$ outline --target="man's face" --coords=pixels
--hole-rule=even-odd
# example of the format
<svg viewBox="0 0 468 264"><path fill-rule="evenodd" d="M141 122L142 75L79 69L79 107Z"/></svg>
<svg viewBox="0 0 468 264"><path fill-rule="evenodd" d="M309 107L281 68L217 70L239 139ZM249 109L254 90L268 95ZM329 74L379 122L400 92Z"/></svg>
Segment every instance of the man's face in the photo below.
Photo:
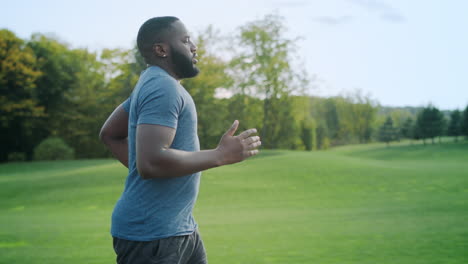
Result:
<svg viewBox="0 0 468 264"><path fill-rule="evenodd" d="M181 79L195 77L199 73L199 69L194 65L197 63L196 56L196 51L197 47L192 43L185 27L182 22L178 21L173 23L174 33L170 41L170 55L174 69L175 74Z"/></svg>

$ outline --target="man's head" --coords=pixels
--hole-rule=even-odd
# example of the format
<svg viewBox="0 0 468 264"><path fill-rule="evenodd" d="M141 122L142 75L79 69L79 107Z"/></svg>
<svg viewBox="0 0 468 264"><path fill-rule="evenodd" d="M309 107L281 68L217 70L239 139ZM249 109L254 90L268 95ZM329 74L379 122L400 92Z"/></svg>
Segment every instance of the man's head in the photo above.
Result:
<svg viewBox="0 0 468 264"><path fill-rule="evenodd" d="M197 63L196 56L196 46L192 43L185 27L177 17L157 17L147 20L140 28L137 38L137 45L140 52L148 64L153 65L165 66L171 72L175 75L177 79L190 78L196 76L200 70L194 65Z"/></svg>

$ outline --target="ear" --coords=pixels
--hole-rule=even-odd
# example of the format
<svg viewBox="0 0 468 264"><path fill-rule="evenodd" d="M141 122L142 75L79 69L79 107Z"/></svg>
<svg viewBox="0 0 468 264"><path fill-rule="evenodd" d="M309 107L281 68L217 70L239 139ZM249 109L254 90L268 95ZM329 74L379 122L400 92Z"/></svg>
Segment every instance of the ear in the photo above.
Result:
<svg viewBox="0 0 468 264"><path fill-rule="evenodd" d="M167 44L163 43L155 43L153 46L153 51L156 57L160 57L164 58L168 56L169 50L169 48Z"/></svg>

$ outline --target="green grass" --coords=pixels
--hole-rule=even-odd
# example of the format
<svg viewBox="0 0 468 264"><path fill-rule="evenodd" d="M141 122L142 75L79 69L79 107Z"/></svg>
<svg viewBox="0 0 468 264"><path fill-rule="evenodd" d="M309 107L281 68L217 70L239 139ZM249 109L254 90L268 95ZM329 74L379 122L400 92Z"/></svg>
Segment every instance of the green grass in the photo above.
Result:
<svg viewBox="0 0 468 264"><path fill-rule="evenodd" d="M207 248L210 263L293 263L379 263L417 264L442 263L468 263L468 142L455 144L447 142L441 145L426 146L403 143L388 148L381 144L350 146L316 152L266 151L249 161L204 172L198 201L194 213ZM0 165L0 263L113 263L115 258L109 232L112 207L123 189L126 170L114 160L84 160L80 161L17 163Z"/></svg>

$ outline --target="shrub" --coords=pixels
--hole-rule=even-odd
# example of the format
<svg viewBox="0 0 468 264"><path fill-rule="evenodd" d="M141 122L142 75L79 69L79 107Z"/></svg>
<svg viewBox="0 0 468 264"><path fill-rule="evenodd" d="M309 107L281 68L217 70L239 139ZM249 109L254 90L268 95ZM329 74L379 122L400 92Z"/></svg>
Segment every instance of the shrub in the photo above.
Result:
<svg viewBox="0 0 468 264"><path fill-rule="evenodd" d="M49 137L41 142L34 150L34 160L59 160L74 159L74 150L65 143L61 138L55 137Z"/></svg>
<svg viewBox="0 0 468 264"><path fill-rule="evenodd" d="M8 154L8 161L13 162L18 162L25 161L26 159L26 154L22 152L13 152Z"/></svg>
<svg viewBox="0 0 468 264"><path fill-rule="evenodd" d="M330 148L331 142L330 144L330 139L327 137L326 136L323 140L321 147L321 149L326 150Z"/></svg>
<svg viewBox="0 0 468 264"><path fill-rule="evenodd" d="M310 151L314 149L316 149L316 128L315 121L310 119L311 120L305 120L301 121L301 124L300 137L304 145L306 150Z"/></svg>

